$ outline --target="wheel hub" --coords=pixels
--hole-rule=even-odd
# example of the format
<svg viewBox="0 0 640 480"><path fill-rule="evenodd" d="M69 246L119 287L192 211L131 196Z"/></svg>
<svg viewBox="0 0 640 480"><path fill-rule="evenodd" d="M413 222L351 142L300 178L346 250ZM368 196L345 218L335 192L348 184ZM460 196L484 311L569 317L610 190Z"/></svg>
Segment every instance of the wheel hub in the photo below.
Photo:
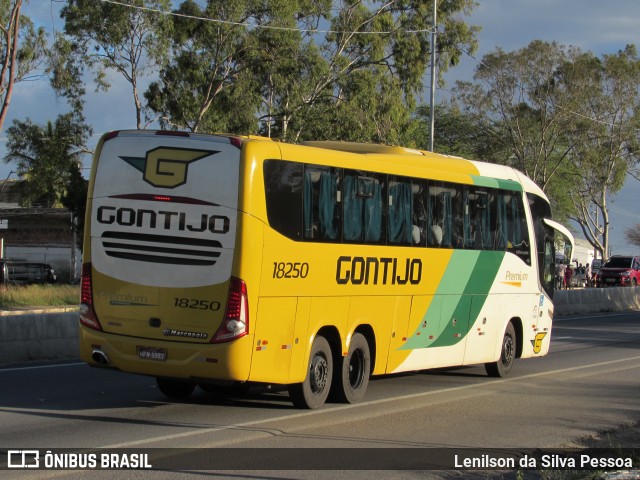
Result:
<svg viewBox="0 0 640 480"><path fill-rule="evenodd" d="M327 382L328 374L328 364L325 358L320 355L316 355L313 359L311 366L311 371L310 378L311 388L314 393L318 393L323 391L326 386Z"/></svg>
<svg viewBox="0 0 640 480"><path fill-rule="evenodd" d="M360 350L356 350L353 354L350 360L349 365L349 380L350 386L354 389L359 388L362 383L364 376L364 356Z"/></svg>
<svg viewBox="0 0 640 480"><path fill-rule="evenodd" d="M514 357L514 346L513 341L511 337L507 336L504 340L503 351L502 361L504 365L509 365L513 361Z"/></svg>

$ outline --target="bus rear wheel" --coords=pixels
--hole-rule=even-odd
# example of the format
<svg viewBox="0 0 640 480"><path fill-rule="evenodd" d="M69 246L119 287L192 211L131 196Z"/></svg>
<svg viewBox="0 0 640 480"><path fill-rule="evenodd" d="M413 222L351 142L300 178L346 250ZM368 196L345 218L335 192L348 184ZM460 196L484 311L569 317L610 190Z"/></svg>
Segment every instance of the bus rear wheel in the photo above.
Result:
<svg viewBox="0 0 640 480"><path fill-rule="evenodd" d="M334 385L336 397L340 401L348 403L355 403L361 400L364 396L368 387L371 365L370 349L367 340L362 334L356 333L351 340L347 356L343 358L342 364L336 368L336 377L334 377Z"/></svg>
<svg viewBox="0 0 640 480"><path fill-rule="evenodd" d="M312 347L305 380L301 383L293 384L288 387L290 398L293 404L298 408L316 409L324 404L328 396L331 387L333 375L333 359L331 349L327 340L321 336L317 336L314 341Z"/></svg>
<svg viewBox="0 0 640 480"><path fill-rule="evenodd" d="M511 321L507 326L503 338L500 358L495 362L485 364L485 368L489 376L494 377L506 377L510 372L513 366L515 360L517 343L515 330Z"/></svg>
<svg viewBox="0 0 640 480"><path fill-rule="evenodd" d="M196 388L196 384L189 382L174 379L160 378L156 378L158 387L163 394L169 398L174 399L184 399L190 396Z"/></svg>

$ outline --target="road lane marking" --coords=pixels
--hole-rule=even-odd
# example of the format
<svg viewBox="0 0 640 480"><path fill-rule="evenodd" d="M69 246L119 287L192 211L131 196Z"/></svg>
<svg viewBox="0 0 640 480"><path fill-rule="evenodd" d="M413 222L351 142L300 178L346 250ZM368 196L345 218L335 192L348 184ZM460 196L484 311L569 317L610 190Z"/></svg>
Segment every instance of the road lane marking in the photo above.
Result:
<svg viewBox="0 0 640 480"><path fill-rule="evenodd" d="M575 320L579 320L601 318L606 318L620 316L626 316L631 315L639 311L628 311L630 312L616 313L608 313L610 314L597 313L592 315L580 316L554 317L553 322L561 322Z"/></svg>
<svg viewBox="0 0 640 480"><path fill-rule="evenodd" d="M329 408L302 412L278 417L251 421L238 424L226 425L173 434L154 437L115 444L107 445L99 448L111 449L120 448L127 448L146 444L166 441L229 430L248 428L276 421L286 421L328 413L340 412L346 410L378 405L447 393L478 388L485 388L490 384L505 383L531 379L550 375L559 374L605 366L631 361L640 360L640 355L622 359L572 367L557 370L541 372L518 377L494 380L490 383L480 383L446 388L437 390L381 399Z"/></svg>
<svg viewBox="0 0 640 480"><path fill-rule="evenodd" d="M31 370L49 368L67 367L71 366L88 365L84 362L80 362L76 363L51 365L32 366L22 367L4 368L0 368L0 373L16 371Z"/></svg>

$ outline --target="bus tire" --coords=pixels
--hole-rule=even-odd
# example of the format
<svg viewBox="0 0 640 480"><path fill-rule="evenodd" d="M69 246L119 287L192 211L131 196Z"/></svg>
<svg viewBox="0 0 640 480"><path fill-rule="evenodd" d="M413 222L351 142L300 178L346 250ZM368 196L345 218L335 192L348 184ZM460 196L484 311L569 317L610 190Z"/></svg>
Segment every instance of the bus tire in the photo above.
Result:
<svg viewBox="0 0 640 480"><path fill-rule="evenodd" d="M510 372L513 366L515 360L517 348L515 330L511 321L507 326L503 338L500 357L497 362L487 363L485 365L486 372L489 376L502 378L507 376Z"/></svg>
<svg viewBox="0 0 640 480"><path fill-rule="evenodd" d="M318 408L324 404L331 388L333 375L333 359L331 349L327 340L321 336L317 336L313 342L306 375L305 379L302 383L292 384L288 387L290 398L295 407L299 408L314 409Z"/></svg>
<svg viewBox="0 0 640 480"><path fill-rule="evenodd" d="M350 403L358 403L364 396L368 386L371 368L371 362L370 349L367 340L362 334L356 333L351 340L348 353L343 359L340 370L335 373L339 374L339 378L334 378L337 399L343 402Z"/></svg>
<svg viewBox="0 0 640 480"><path fill-rule="evenodd" d="M190 396L196 388L196 384L189 382L180 380L163 378L156 378L158 387L164 395L171 399L184 399Z"/></svg>

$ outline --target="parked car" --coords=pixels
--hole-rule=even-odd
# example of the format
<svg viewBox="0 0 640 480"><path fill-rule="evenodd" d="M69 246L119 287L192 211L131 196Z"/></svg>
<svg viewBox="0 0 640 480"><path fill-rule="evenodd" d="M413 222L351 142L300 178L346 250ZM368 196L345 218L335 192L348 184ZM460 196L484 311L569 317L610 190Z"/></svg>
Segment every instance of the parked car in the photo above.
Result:
<svg viewBox="0 0 640 480"><path fill-rule="evenodd" d="M628 256L616 255L609 258L601 267L596 277L596 282L598 287L615 286L637 286L640 281L640 256Z"/></svg>
<svg viewBox="0 0 640 480"><path fill-rule="evenodd" d="M57 276L53 268L49 264L24 261L6 260L0 260L0 284L22 285L37 284L44 284L55 283L57 280Z"/></svg>

